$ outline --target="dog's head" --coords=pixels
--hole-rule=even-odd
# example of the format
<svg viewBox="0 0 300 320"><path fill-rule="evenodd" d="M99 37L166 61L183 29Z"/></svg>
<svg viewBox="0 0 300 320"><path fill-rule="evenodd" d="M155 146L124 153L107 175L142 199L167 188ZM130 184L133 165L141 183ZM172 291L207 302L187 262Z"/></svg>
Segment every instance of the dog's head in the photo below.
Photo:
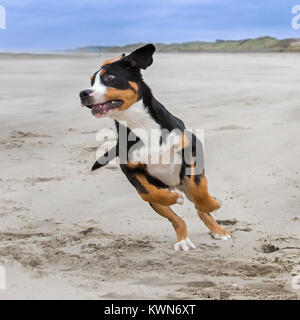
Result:
<svg viewBox="0 0 300 320"><path fill-rule="evenodd" d="M106 61L102 66L91 78L91 87L80 92L81 104L91 109L93 115L98 118L106 116L111 116L115 113L129 108L141 98L141 84L142 78L140 70L145 69L151 65L153 61L152 56L155 50L154 45L149 44L134 51L126 57L124 53L118 58Z"/></svg>

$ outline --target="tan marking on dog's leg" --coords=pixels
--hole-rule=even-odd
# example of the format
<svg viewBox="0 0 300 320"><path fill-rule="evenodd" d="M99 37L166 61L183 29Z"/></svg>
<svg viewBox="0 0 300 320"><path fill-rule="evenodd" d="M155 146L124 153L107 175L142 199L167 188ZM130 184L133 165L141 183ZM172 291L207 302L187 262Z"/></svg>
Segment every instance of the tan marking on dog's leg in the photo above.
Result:
<svg viewBox="0 0 300 320"><path fill-rule="evenodd" d="M221 204L220 202L210 195L208 191L207 180L205 174L201 175L200 184L196 184L194 180L194 176L191 176L189 180L189 186L190 192L194 200L198 210L205 212L212 212L220 208Z"/></svg>
<svg viewBox="0 0 300 320"><path fill-rule="evenodd" d="M185 223L183 219L176 215L174 211L168 206L164 206L157 203L150 202L152 203L150 203L152 207L157 213L166 218L172 223L177 235L177 242L178 242L184 239L188 236L187 228Z"/></svg>
<svg viewBox="0 0 300 320"><path fill-rule="evenodd" d="M188 237L188 233L186 225L183 219L176 215L174 211L168 206L163 206L157 203L150 202L152 203L150 203L152 207L157 213L166 218L171 222L176 232L177 236L177 241L174 247L176 251L181 249L185 251L189 250L189 248L195 248L195 246L190 240Z"/></svg>
<svg viewBox="0 0 300 320"><path fill-rule="evenodd" d="M230 232L227 231L220 226L213 218L209 213L198 210L197 209L198 215L200 218L211 232L214 238L219 239L226 240L230 238Z"/></svg>
<svg viewBox="0 0 300 320"><path fill-rule="evenodd" d="M179 197L179 193L177 192L173 192L168 189L164 188L159 188L149 183L146 177L142 174L136 174L136 177L139 181L145 188L148 192L149 193L139 193L141 197L144 201L150 202L154 202L159 204L167 206L171 205L176 204Z"/></svg>
<svg viewBox="0 0 300 320"><path fill-rule="evenodd" d="M209 213L220 208L221 203L210 195L208 192L207 180L203 172L199 185L196 184L194 180L194 176L184 178L186 185L194 203L200 218L212 233L215 238L220 239L226 240L230 238L230 233L221 227L213 218Z"/></svg>

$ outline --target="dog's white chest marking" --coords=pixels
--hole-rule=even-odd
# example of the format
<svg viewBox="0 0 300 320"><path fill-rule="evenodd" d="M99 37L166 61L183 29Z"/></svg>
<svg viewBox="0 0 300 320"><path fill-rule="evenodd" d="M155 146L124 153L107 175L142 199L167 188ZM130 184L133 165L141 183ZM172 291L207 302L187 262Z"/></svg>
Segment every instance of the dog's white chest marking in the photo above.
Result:
<svg viewBox="0 0 300 320"><path fill-rule="evenodd" d="M181 165L177 164L173 164L167 165L162 164L152 165L152 164L146 166L148 172L151 176L156 178L163 182L165 184L171 187L176 187L180 182L180 175Z"/></svg>
<svg viewBox="0 0 300 320"><path fill-rule="evenodd" d="M132 132L142 140L143 144L140 148L135 150L130 156L130 161L134 163L141 163L146 164L146 168L149 174L171 187L177 186L180 182L180 173L182 161L182 157L180 153L181 147L181 132L173 131L166 135L162 144L160 144L161 134L162 133L160 127L147 112L141 100L129 109L115 114L114 118L122 124L130 128Z"/></svg>
<svg viewBox="0 0 300 320"><path fill-rule="evenodd" d="M142 100L140 100L126 110L116 112L113 116L114 119L128 127L129 127L134 134L143 140L143 142L151 137L151 130L160 130L160 126L156 123L147 111L144 106Z"/></svg>
<svg viewBox="0 0 300 320"><path fill-rule="evenodd" d="M182 164L182 157L180 153L181 147L181 134L177 132L171 132L166 138L165 142L160 145L158 151L154 150L151 154L150 152L151 158L146 167L149 174L154 177L171 187L177 186L180 182L180 172Z"/></svg>

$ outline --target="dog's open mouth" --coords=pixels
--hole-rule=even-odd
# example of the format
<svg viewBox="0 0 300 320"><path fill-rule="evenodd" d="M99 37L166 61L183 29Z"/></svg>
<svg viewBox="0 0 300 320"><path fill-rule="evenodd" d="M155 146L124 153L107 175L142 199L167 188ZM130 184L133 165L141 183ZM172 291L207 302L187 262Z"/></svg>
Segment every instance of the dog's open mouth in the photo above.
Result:
<svg viewBox="0 0 300 320"><path fill-rule="evenodd" d="M91 109L92 114L96 117L100 117L107 114L112 110L120 107L123 103L123 101L121 100L112 100L101 104L90 105L86 106Z"/></svg>

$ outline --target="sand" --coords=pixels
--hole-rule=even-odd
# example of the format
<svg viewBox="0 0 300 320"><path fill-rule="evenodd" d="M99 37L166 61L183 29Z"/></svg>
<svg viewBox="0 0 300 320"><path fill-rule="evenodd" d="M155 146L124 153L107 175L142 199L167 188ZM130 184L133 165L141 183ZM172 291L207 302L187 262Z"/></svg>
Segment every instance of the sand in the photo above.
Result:
<svg viewBox="0 0 300 320"><path fill-rule="evenodd" d="M223 208L212 215L234 235L230 241L214 240L199 219L193 205L186 199L182 206L177 205L173 208L187 223L190 238L198 248L188 252L174 252L175 233L170 223L155 213L137 194L118 167L112 165L92 173L90 169L95 159L96 150L102 143L95 140L98 130L113 128L113 120L93 118L88 109L80 107L78 92L89 85L89 77L108 56L42 55L44 56L0 54L0 105L0 191L0 264L6 268L7 290L0 290L0 299L257 299L299 299L300 291L292 288L292 278L300 274L300 148L299 144L300 96L299 86L300 74L299 54L156 54L153 66L144 72L144 77L156 96L170 111L184 120L188 128L200 128L205 130L205 146L206 168L210 192L223 201Z"/></svg>

